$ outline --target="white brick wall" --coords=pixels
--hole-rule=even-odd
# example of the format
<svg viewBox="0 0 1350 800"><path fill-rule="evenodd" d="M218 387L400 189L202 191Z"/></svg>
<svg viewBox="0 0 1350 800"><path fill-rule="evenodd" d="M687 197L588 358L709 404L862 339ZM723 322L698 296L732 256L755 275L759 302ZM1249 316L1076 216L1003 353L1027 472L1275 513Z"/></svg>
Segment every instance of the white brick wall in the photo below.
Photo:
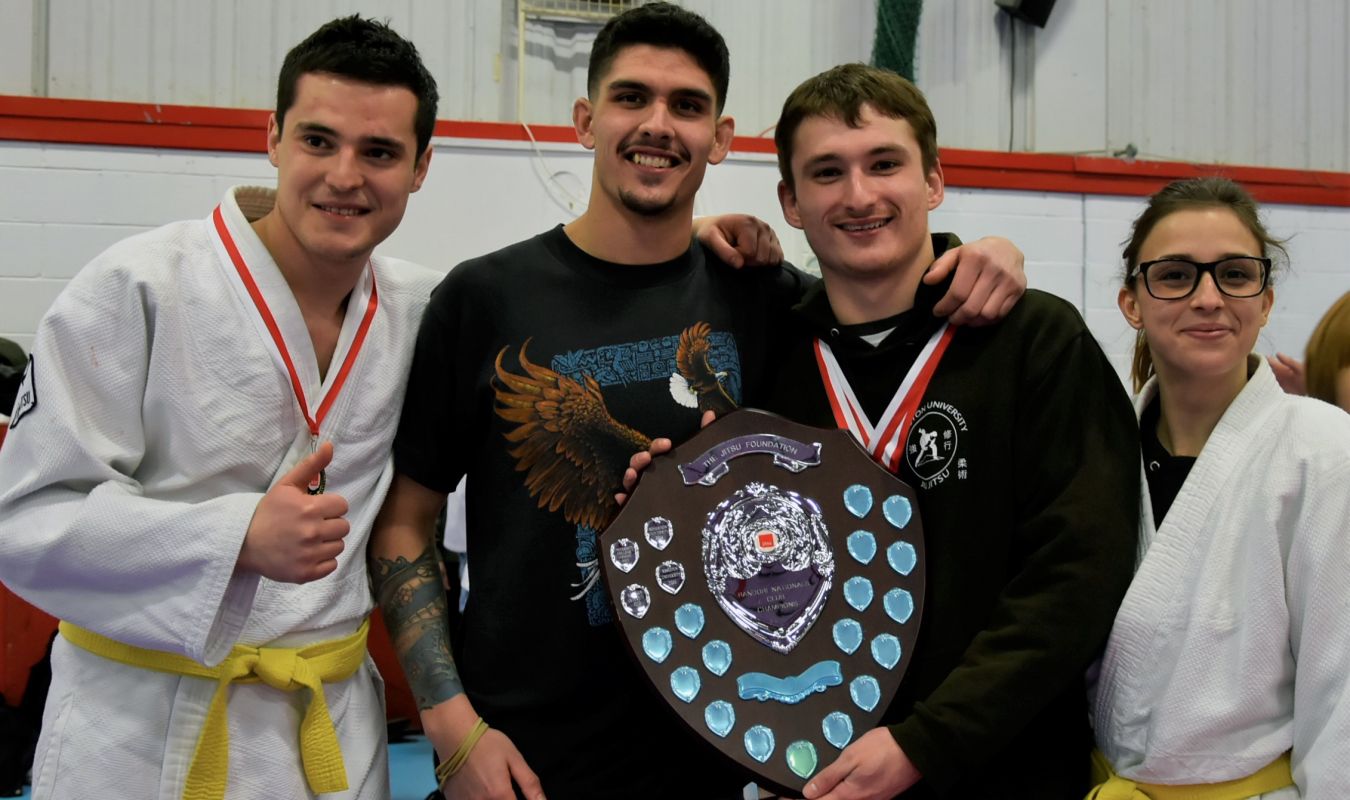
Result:
<svg viewBox="0 0 1350 800"><path fill-rule="evenodd" d="M39 144L0 141L0 206L0 334L29 349L38 321L71 276L85 263L115 241L175 219L205 215L228 186L238 182L270 180L272 169L261 156Z"/></svg>
<svg viewBox="0 0 1350 800"><path fill-rule="evenodd" d="M76 270L113 241L171 220L206 216L230 184L272 182L273 171L262 154L229 154L10 142L0 142L0 334L29 348L40 317ZM412 202L405 223L383 251L442 269L570 218L575 211L545 191L541 176L550 175L572 195L584 198L589 191L590 159L578 146L545 145L546 168L529 149L515 143L438 141L429 180ZM1116 307L1120 249L1143 198L948 188L945 204L933 215L933 229L955 231L968 240L990 233L1009 237L1026 252L1030 285L1061 295L1082 310L1095 336L1124 373L1133 338ZM1350 287L1350 208L1268 205L1265 212L1273 233L1288 238L1293 269L1277 284L1276 307L1258 349L1301 354L1307 336L1328 305ZM804 237L783 223L774 192L778 174L771 157L735 153L725 164L711 169L699 205L700 214L734 210L758 214L775 225L792 260L809 263Z"/></svg>

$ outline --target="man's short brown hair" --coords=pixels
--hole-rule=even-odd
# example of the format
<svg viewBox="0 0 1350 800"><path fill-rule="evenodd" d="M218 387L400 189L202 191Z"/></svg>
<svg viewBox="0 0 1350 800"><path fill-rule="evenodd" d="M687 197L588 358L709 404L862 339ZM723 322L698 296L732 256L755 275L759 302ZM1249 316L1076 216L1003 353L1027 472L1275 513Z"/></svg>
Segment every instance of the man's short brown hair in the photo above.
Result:
<svg viewBox="0 0 1350 800"><path fill-rule="evenodd" d="M776 127L775 140L781 177L790 189L795 187L791 167L795 132L806 118L819 116L836 118L853 128L859 127L863 106L869 106L883 116L907 120L914 132L920 147L924 172L928 175L938 164L938 154L935 119L922 93L913 83L896 73L859 63L836 66L803 82L787 98Z"/></svg>

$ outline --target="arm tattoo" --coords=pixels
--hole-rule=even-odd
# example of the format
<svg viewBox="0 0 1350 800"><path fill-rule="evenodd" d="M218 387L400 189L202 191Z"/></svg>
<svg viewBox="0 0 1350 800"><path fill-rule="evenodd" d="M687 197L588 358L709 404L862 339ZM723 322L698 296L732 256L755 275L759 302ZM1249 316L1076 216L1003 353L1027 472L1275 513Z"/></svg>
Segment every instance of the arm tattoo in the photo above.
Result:
<svg viewBox="0 0 1350 800"><path fill-rule="evenodd" d="M464 692L450 651L446 599L439 563L433 548L429 546L411 563L403 555L391 560L374 556L371 566L373 587L397 654L419 708L424 710Z"/></svg>

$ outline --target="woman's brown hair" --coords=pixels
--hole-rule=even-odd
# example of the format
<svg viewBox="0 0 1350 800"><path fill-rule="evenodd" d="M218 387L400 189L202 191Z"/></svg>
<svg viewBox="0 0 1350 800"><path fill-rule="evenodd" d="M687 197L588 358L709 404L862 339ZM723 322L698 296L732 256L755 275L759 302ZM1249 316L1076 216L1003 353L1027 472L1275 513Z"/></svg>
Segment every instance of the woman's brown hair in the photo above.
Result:
<svg viewBox="0 0 1350 800"><path fill-rule="evenodd" d="M1309 340L1305 351L1306 389L1308 395L1335 404L1336 375L1343 369L1350 367L1350 291L1338 299L1320 320Z"/></svg>

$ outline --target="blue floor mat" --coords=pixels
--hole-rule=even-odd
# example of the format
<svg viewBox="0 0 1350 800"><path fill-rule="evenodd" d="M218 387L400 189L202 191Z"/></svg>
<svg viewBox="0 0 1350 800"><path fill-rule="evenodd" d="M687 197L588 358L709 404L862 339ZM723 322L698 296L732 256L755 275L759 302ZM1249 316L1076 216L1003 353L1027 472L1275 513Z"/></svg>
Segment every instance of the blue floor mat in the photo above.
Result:
<svg viewBox="0 0 1350 800"><path fill-rule="evenodd" d="M422 800L435 789L434 767L432 757L433 747L423 736L408 736L404 742L389 745L389 765L391 776L391 800Z"/></svg>

